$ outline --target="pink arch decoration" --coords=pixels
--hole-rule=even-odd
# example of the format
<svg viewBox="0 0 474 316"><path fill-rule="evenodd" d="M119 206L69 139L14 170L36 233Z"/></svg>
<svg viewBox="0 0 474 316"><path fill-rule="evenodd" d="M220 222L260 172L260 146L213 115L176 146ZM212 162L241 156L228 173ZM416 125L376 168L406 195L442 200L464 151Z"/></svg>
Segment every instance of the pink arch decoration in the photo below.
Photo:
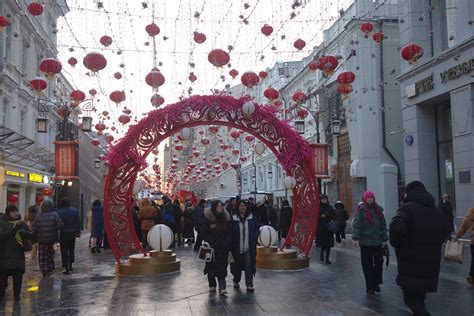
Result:
<svg viewBox="0 0 474 316"><path fill-rule="evenodd" d="M293 215L291 227L284 245L295 245L301 254L309 256L317 227L319 207L319 198L314 169L314 155L310 144L305 140L285 121L281 121L275 116L274 107L255 104L255 113L246 116L241 109L243 104L251 101L247 96L238 99L225 95L213 95L211 96L194 96L151 112L137 124L130 127L127 133L112 149L107 158L109 162L109 170L104 189L104 221L108 240L117 262L135 253L146 253L139 241L134 230L132 221L130 197L138 172L146 167L146 157L160 142L178 132L185 127L193 127L201 125L223 125L242 130L253 135L267 146L276 156L287 175L295 177L297 183L293 191Z"/></svg>

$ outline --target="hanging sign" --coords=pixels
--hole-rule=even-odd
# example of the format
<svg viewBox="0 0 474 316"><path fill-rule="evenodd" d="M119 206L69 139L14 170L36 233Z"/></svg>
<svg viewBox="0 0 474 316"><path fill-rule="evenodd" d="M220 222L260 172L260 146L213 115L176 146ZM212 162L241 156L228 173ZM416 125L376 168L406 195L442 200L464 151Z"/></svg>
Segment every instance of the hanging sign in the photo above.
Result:
<svg viewBox="0 0 474 316"><path fill-rule="evenodd" d="M76 149L77 141L54 141L55 147L55 158L56 178L61 177L76 177Z"/></svg>
<svg viewBox="0 0 474 316"><path fill-rule="evenodd" d="M312 145L314 152L314 158L315 174L317 178L329 178L328 161L329 157L328 156L328 149L329 145L327 144L312 144Z"/></svg>

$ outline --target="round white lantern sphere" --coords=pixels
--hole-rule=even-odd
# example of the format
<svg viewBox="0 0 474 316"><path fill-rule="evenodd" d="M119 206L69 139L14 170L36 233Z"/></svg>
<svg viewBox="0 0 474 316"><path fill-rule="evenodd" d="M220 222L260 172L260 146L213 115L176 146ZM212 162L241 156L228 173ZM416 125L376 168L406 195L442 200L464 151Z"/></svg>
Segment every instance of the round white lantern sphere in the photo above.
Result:
<svg viewBox="0 0 474 316"><path fill-rule="evenodd" d="M278 240L278 234L276 230L271 226L267 225L265 225L260 228L260 233L258 238L258 242L261 246L266 247L274 246Z"/></svg>
<svg viewBox="0 0 474 316"><path fill-rule="evenodd" d="M245 103L244 103L242 107L242 110L245 115L250 115L254 113L255 109L255 105L251 102L250 101Z"/></svg>
<svg viewBox="0 0 474 316"><path fill-rule="evenodd" d="M261 142L259 142L255 144L255 151L258 155L262 155L265 151L265 144Z"/></svg>
<svg viewBox="0 0 474 316"><path fill-rule="evenodd" d="M296 185L296 180L295 178L291 176L288 176L283 179L283 186L284 184L285 188L290 189L294 188Z"/></svg>
<svg viewBox="0 0 474 316"><path fill-rule="evenodd" d="M167 226L163 224L159 224L152 227L149 231L147 237L148 244L155 250L162 251L168 249L172 243L174 239L174 235L171 229Z"/></svg>
<svg viewBox="0 0 474 316"><path fill-rule="evenodd" d="M186 127L185 127L181 129L180 134L180 135L183 140L187 140L191 138L192 134L191 129Z"/></svg>

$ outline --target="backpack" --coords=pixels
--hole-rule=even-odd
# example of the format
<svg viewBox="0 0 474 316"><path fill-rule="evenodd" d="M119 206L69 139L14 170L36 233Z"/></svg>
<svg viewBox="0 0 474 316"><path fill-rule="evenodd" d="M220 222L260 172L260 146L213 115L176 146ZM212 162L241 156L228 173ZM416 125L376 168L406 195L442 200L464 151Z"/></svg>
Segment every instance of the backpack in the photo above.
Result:
<svg viewBox="0 0 474 316"><path fill-rule="evenodd" d="M173 224L175 223L175 219L173 214L173 210L171 207L171 211L169 207L166 207L165 210L164 214L163 221L165 224Z"/></svg>

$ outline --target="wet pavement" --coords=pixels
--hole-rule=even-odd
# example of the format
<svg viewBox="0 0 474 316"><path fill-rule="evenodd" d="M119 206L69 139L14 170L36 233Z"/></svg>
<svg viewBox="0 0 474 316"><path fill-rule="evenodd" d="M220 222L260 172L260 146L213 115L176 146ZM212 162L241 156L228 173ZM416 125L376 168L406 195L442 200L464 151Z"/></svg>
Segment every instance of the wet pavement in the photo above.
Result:
<svg viewBox="0 0 474 316"><path fill-rule="evenodd" d="M114 260L110 250L97 254L91 254L87 246L88 237L84 237L77 242L75 271L70 275L61 275L59 250L56 250L56 273L47 277L42 277L36 262L29 262L24 278L21 302L14 304L10 286L5 300L0 303L0 315L181 315L329 315L411 315L403 302L401 290L395 285L396 267L394 259L385 272L381 296L366 296L365 285L357 249L350 246L336 248L331 254L332 265L320 264L317 250L313 250L310 268L297 272L275 272L258 270L255 280L255 293L247 293L244 286L241 290L232 289L232 276L228 276L228 297L221 297L208 291L207 280L202 273L203 263L197 259L191 247L182 246L176 252L182 263L180 272L165 275L148 277L116 277L114 273ZM474 315L474 289L465 282L471 256L467 253L465 265L443 262L438 293L427 294L427 306L433 315Z"/></svg>

